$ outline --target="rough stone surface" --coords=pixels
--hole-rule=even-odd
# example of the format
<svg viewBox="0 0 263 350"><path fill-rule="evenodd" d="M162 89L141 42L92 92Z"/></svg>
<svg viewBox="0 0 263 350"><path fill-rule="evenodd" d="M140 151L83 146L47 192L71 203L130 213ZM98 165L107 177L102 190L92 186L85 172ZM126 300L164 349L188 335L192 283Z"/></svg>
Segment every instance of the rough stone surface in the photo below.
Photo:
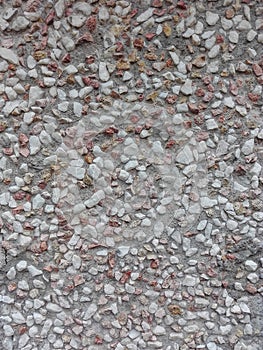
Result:
<svg viewBox="0 0 263 350"><path fill-rule="evenodd" d="M7 350L104 349L129 350L152 349L175 350L201 349L216 350L262 350L262 236L263 208L262 185L262 142L263 138L262 105L263 64L262 59L262 6L260 0L176 1L151 0L120 1L13 0L0 2L0 297L0 349Z"/></svg>

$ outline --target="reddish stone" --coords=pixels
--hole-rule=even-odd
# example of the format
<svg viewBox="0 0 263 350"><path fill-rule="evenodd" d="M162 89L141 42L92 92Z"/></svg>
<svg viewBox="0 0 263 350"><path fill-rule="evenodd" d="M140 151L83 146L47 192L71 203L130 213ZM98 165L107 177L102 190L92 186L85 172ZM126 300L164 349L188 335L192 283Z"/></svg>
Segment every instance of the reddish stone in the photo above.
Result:
<svg viewBox="0 0 263 350"><path fill-rule="evenodd" d="M153 39L154 38L156 34L154 33L147 33L145 36L145 38L149 41Z"/></svg>
<svg viewBox="0 0 263 350"><path fill-rule="evenodd" d="M119 41L115 43L116 47L115 51L118 52L123 52L124 51L124 47L122 43L122 42Z"/></svg>
<svg viewBox="0 0 263 350"><path fill-rule="evenodd" d="M138 99L140 102L144 100L144 94L140 94L138 97Z"/></svg>
<svg viewBox="0 0 263 350"><path fill-rule="evenodd" d="M93 16L89 16L86 22L86 25L88 29L90 32L94 32L96 28L97 24L97 19L95 15L91 15Z"/></svg>
<svg viewBox="0 0 263 350"><path fill-rule="evenodd" d="M29 222L25 222L23 225L23 228L26 230L34 230L34 226L30 223Z"/></svg>
<svg viewBox="0 0 263 350"><path fill-rule="evenodd" d="M94 42L94 40L91 34L90 33L86 33L84 34L77 39L76 44L79 45L84 43L85 42Z"/></svg>
<svg viewBox="0 0 263 350"><path fill-rule="evenodd" d="M160 263L158 259L154 259L156 260L152 260L150 264L150 267L153 269L157 269L159 267Z"/></svg>
<svg viewBox="0 0 263 350"><path fill-rule="evenodd" d="M214 94L210 92L208 94L207 92L203 98L203 101L206 102L212 101L211 100L214 96Z"/></svg>
<svg viewBox="0 0 263 350"><path fill-rule="evenodd" d="M183 0L179 0L176 5L176 6L182 10L186 10L187 8L187 6Z"/></svg>
<svg viewBox="0 0 263 350"><path fill-rule="evenodd" d="M62 63L70 63L71 61L71 55L68 53L64 55L62 59Z"/></svg>
<svg viewBox="0 0 263 350"><path fill-rule="evenodd" d="M124 284L129 280L131 273L131 271L127 271L125 272L124 272L120 280L121 285L122 284Z"/></svg>
<svg viewBox="0 0 263 350"><path fill-rule="evenodd" d="M155 9L153 12L154 15L158 16L162 16L166 13L166 9L159 10Z"/></svg>
<svg viewBox="0 0 263 350"><path fill-rule="evenodd" d="M170 104L173 104L177 101L178 97L178 96L174 94L172 95L168 95L166 98L166 102Z"/></svg>
<svg viewBox="0 0 263 350"><path fill-rule="evenodd" d="M248 93L248 98L253 102L257 102L260 96L256 94L250 93Z"/></svg>
<svg viewBox="0 0 263 350"><path fill-rule="evenodd" d="M28 148L26 147L20 147L19 152L23 157L28 157L30 153Z"/></svg>
<svg viewBox="0 0 263 350"><path fill-rule="evenodd" d="M190 129L192 126L192 122L189 120L185 121L184 120L183 124L186 129Z"/></svg>
<svg viewBox="0 0 263 350"><path fill-rule="evenodd" d="M216 43L219 43L217 44L222 43L224 42L224 37L221 35L217 35L216 38Z"/></svg>
<svg viewBox="0 0 263 350"><path fill-rule="evenodd" d="M195 104L189 103L188 102L188 107L190 111L194 114L198 114L199 113L199 109Z"/></svg>
<svg viewBox="0 0 263 350"><path fill-rule="evenodd" d="M199 87L196 89L195 95L196 93L196 96L201 97L203 97L205 94L205 90Z"/></svg>
<svg viewBox="0 0 263 350"><path fill-rule="evenodd" d="M224 123L225 121L225 119L224 115L221 115L218 119L219 124L220 123Z"/></svg>
<svg viewBox="0 0 263 350"><path fill-rule="evenodd" d="M16 192L13 196L14 199L16 200L20 200L24 199L26 195L25 192L19 191L20 192Z"/></svg>
<svg viewBox="0 0 263 350"><path fill-rule="evenodd" d="M249 283L248 283L245 288L246 291L251 294L256 294L257 292L257 288L253 285Z"/></svg>
<svg viewBox="0 0 263 350"><path fill-rule="evenodd" d="M232 81L230 81L229 90L235 97L238 93L238 89L236 84Z"/></svg>
<svg viewBox="0 0 263 350"><path fill-rule="evenodd" d="M253 71L254 73L257 77L262 75L263 74L263 70L262 69L259 65L260 64L255 63L252 65Z"/></svg>
<svg viewBox="0 0 263 350"><path fill-rule="evenodd" d="M133 45L134 47L140 50L142 50L142 49L144 46L144 40L141 38L136 38L135 40L134 38Z"/></svg>
<svg viewBox="0 0 263 350"><path fill-rule="evenodd" d="M91 64L94 63L95 59L95 57L91 55L90 55L86 57L86 62L87 64Z"/></svg>
<svg viewBox="0 0 263 350"><path fill-rule="evenodd" d="M130 16L132 18L138 13L138 9L135 9L131 11Z"/></svg>
<svg viewBox="0 0 263 350"><path fill-rule="evenodd" d="M213 116L214 117L219 115L223 112L222 111L221 109L213 109L211 112L211 113Z"/></svg>
<svg viewBox="0 0 263 350"><path fill-rule="evenodd" d="M55 16L55 10L51 10L45 20L45 23L48 25L52 24L54 20Z"/></svg>
<svg viewBox="0 0 263 350"><path fill-rule="evenodd" d="M176 143L176 141L172 139L171 139L166 143L165 148L169 148L168 149L173 147Z"/></svg>
<svg viewBox="0 0 263 350"><path fill-rule="evenodd" d="M215 90L214 86L212 84L208 84L207 89L209 92L214 92Z"/></svg>
<svg viewBox="0 0 263 350"><path fill-rule="evenodd" d="M56 72L57 68L58 68L58 64L55 62L50 62L52 63L48 64L48 69L54 72Z"/></svg>
<svg viewBox="0 0 263 350"><path fill-rule="evenodd" d="M96 335L94 341L94 343L99 345L103 344L103 340L100 336Z"/></svg>
<svg viewBox="0 0 263 350"><path fill-rule="evenodd" d="M20 142L21 146L25 146L28 142L29 141L28 137L24 134L22 132L19 136L19 144Z"/></svg>
<svg viewBox="0 0 263 350"><path fill-rule="evenodd" d="M201 131L203 132L199 132L196 136L196 139L198 142L207 140L209 137L209 136L208 132L207 132Z"/></svg>
<svg viewBox="0 0 263 350"><path fill-rule="evenodd" d="M104 130L104 134L109 135L117 134L119 130L113 126L110 126L110 127Z"/></svg>
<svg viewBox="0 0 263 350"><path fill-rule="evenodd" d="M161 0L153 0L152 2L152 6L156 8L159 8L163 6L163 1Z"/></svg>

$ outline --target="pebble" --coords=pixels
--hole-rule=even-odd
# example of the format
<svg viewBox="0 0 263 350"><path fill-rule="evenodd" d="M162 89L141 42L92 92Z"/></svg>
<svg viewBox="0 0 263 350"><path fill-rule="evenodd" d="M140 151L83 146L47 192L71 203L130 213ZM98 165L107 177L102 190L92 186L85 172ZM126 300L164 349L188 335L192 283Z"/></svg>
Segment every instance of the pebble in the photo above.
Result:
<svg viewBox="0 0 263 350"><path fill-rule="evenodd" d="M58 305L54 303L49 302L49 303L46 304L46 309L51 312L57 313L62 311L62 308Z"/></svg>
<svg viewBox="0 0 263 350"><path fill-rule="evenodd" d="M97 309L98 309L96 304L92 303L87 307L87 309L83 317L84 320L88 320L93 316L94 316L97 311Z"/></svg>
<svg viewBox="0 0 263 350"><path fill-rule="evenodd" d="M258 266L257 263L252 260L246 260L245 262L245 266L247 271L253 271L253 272L257 270Z"/></svg>
<svg viewBox="0 0 263 350"><path fill-rule="evenodd" d="M11 49L0 46L0 57L5 60L13 64L18 65L19 60L17 55Z"/></svg>
<svg viewBox="0 0 263 350"><path fill-rule="evenodd" d="M212 13L214 12L207 11L206 14L206 20L207 24L211 26L215 25L218 21L220 17L219 16L217 13Z"/></svg>
<svg viewBox="0 0 263 350"><path fill-rule="evenodd" d="M86 207L90 208L96 206L101 200L105 199L105 194L103 190L100 190L98 191L94 194L91 196L92 197L83 203L86 205Z"/></svg>
<svg viewBox="0 0 263 350"><path fill-rule="evenodd" d="M99 78L103 81L105 82L109 80L110 76L105 62L100 62L99 67Z"/></svg>
<svg viewBox="0 0 263 350"><path fill-rule="evenodd" d="M17 16L15 20L12 25L12 29L18 32L18 31L25 30L28 26L30 22L23 16Z"/></svg>
<svg viewBox="0 0 263 350"><path fill-rule="evenodd" d="M154 9L154 8L149 7L148 9L139 15L136 19L138 23L141 23L146 21L151 17L152 17Z"/></svg>
<svg viewBox="0 0 263 350"><path fill-rule="evenodd" d="M192 81L189 79L187 79L184 84L183 84L181 88L181 92L185 95L191 95L193 91L192 85Z"/></svg>
<svg viewBox="0 0 263 350"><path fill-rule="evenodd" d="M192 152L189 146L187 144L178 154L176 157L176 161L182 164L188 165L189 164L194 160Z"/></svg>
<svg viewBox="0 0 263 350"><path fill-rule="evenodd" d="M243 154L248 155L252 153L253 153L254 147L254 139L249 139L251 140L247 140L242 147L241 150Z"/></svg>

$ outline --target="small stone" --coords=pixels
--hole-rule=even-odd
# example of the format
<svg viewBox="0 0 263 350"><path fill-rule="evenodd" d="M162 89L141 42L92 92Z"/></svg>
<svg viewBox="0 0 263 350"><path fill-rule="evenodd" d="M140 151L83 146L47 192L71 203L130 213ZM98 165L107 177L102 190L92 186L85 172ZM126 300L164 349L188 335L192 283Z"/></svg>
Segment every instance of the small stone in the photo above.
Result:
<svg viewBox="0 0 263 350"><path fill-rule="evenodd" d="M27 268L29 272L31 275L31 276L35 277L39 275L42 275L43 273L43 272L32 265L29 265Z"/></svg>
<svg viewBox="0 0 263 350"><path fill-rule="evenodd" d="M211 130L218 129L218 125L216 121L213 119L208 119L206 122L206 126L208 130Z"/></svg>
<svg viewBox="0 0 263 350"><path fill-rule="evenodd" d="M65 8L65 0L59 0L55 3L54 8L56 12L57 17L60 18L61 18L64 12Z"/></svg>
<svg viewBox="0 0 263 350"><path fill-rule="evenodd" d="M63 36L62 39L62 43L65 48L68 52L73 51L75 48L75 44L73 40L69 37L67 36Z"/></svg>
<svg viewBox="0 0 263 350"><path fill-rule="evenodd" d="M130 250L130 247L128 246L120 246L119 248L118 246L117 255L121 258L122 258L128 254Z"/></svg>
<svg viewBox="0 0 263 350"><path fill-rule="evenodd" d="M171 51L169 53L172 59L174 64L177 65L178 65L180 61L179 57L175 52Z"/></svg>
<svg viewBox="0 0 263 350"><path fill-rule="evenodd" d="M246 260L245 262L245 266L247 271L253 271L253 272L257 270L258 266L257 263L251 260Z"/></svg>
<svg viewBox="0 0 263 350"><path fill-rule="evenodd" d="M27 28L30 22L23 16L17 16L12 25L12 29L18 32Z"/></svg>
<svg viewBox="0 0 263 350"><path fill-rule="evenodd" d="M187 165L191 163L194 160L192 152L189 146L187 144L178 154L176 157L176 161L179 163Z"/></svg>
<svg viewBox="0 0 263 350"><path fill-rule="evenodd" d="M216 155L219 156L220 156L224 155L228 153L229 144L224 140L223 139L218 142L218 146L216 151Z"/></svg>
<svg viewBox="0 0 263 350"><path fill-rule="evenodd" d="M114 294L115 290L115 286L114 288L113 286L109 284L105 284L104 289L104 293L108 295L110 295Z"/></svg>
<svg viewBox="0 0 263 350"><path fill-rule="evenodd" d="M220 51L220 45L214 45L210 50L208 53L208 57L210 58L214 58L217 57Z"/></svg>
<svg viewBox="0 0 263 350"><path fill-rule="evenodd" d="M247 278L250 282L254 284L258 282L259 280L259 276L255 273L250 273L247 277Z"/></svg>
<svg viewBox="0 0 263 350"><path fill-rule="evenodd" d="M26 323L25 317L23 316L21 312L17 311L13 313L12 312L11 316L13 320L16 324L22 324Z"/></svg>
<svg viewBox="0 0 263 350"><path fill-rule="evenodd" d="M9 325L3 325L3 328L5 336L10 337L14 335L14 331L12 327Z"/></svg>
<svg viewBox="0 0 263 350"><path fill-rule="evenodd" d="M250 42L254 40L257 35L257 32L252 29L247 33L247 40Z"/></svg>
<svg viewBox="0 0 263 350"><path fill-rule="evenodd" d="M226 225L229 230L231 231L235 230L238 226L238 223L236 221L232 220L228 220Z"/></svg>
<svg viewBox="0 0 263 350"><path fill-rule="evenodd" d="M29 107L35 105L36 101L41 99L43 97L44 93L43 89L37 86L31 86L29 92Z"/></svg>
<svg viewBox="0 0 263 350"><path fill-rule="evenodd" d="M207 349L210 350L218 350L217 344L214 342L208 342L207 345Z"/></svg>
<svg viewBox="0 0 263 350"><path fill-rule="evenodd" d="M203 54L199 55L192 61L192 64L198 68L203 68L207 63L206 56Z"/></svg>
<svg viewBox="0 0 263 350"><path fill-rule="evenodd" d="M241 150L244 155L248 155L252 153L253 153L254 149L254 139L249 139L251 140L246 141L242 147Z"/></svg>
<svg viewBox="0 0 263 350"><path fill-rule="evenodd" d="M38 137L34 135L29 137L29 143L30 155L34 155L38 153L40 151L41 147L41 142L40 142Z"/></svg>
<svg viewBox="0 0 263 350"><path fill-rule="evenodd" d="M82 168L75 166L69 166L66 171L67 171L68 174L71 175L75 178L79 180L82 180L84 178L86 170L83 168Z"/></svg>
<svg viewBox="0 0 263 350"><path fill-rule="evenodd" d="M151 17L152 17L154 9L155 8L151 8L151 7L149 8L144 12L137 17L136 20L139 23L145 22L147 20Z"/></svg>
<svg viewBox="0 0 263 350"><path fill-rule="evenodd" d="M229 34L229 41L232 43L237 44L239 40L239 34L235 31L230 31Z"/></svg>
<svg viewBox="0 0 263 350"><path fill-rule="evenodd" d="M214 12L207 11L206 14L206 20L207 24L211 26L216 24L218 21L220 17L219 16L217 13L212 13Z"/></svg>
<svg viewBox="0 0 263 350"><path fill-rule="evenodd" d="M200 231L204 230L208 222L207 220L204 220L200 221L197 227L197 230Z"/></svg>
<svg viewBox="0 0 263 350"><path fill-rule="evenodd" d="M73 27L79 28L83 26L86 20L86 17L85 16L77 15L72 15L70 18L70 22Z"/></svg>
<svg viewBox="0 0 263 350"><path fill-rule="evenodd" d="M20 272L26 269L27 267L27 261L23 260L22 260L18 262L16 266L17 271Z"/></svg>
<svg viewBox="0 0 263 350"><path fill-rule="evenodd" d="M223 101L224 105L228 107L229 108L233 108L235 107L235 103L232 98L233 97L225 97Z"/></svg>
<svg viewBox="0 0 263 350"><path fill-rule="evenodd" d="M192 82L190 79L186 79L185 83L183 84L181 88L181 92L185 95L191 95L193 93Z"/></svg>
<svg viewBox="0 0 263 350"><path fill-rule="evenodd" d="M201 197L200 202L201 200L201 206L206 209L211 208L217 204L217 200L215 199L211 199L208 197Z"/></svg>
<svg viewBox="0 0 263 350"><path fill-rule="evenodd" d="M19 61L18 56L10 49L3 47L0 46L0 57L5 60L13 64L18 65Z"/></svg>
<svg viewBox="0 0 263 350"><path fill-rule="evenodd" d="M103 190L99 190L93 195L92 196L92 197L83 203L87 206L85 207L91 208L97 205L101 200L105 199L105 194Z"/></svg>
<svg viewBox="0 0 263 350"><path fill-rule="evenodd" d="M199 278L194 277L190 276L186 276L183 281L184 282L182 282L184 286L191 287L192 287L198 284L199 282Z"/></svg>
<svg viewBox="0 0 263 350"><path fill-rule="evenodd" d="M37 194L33 199L32 201L33 207L34 210L42 208L45 202L45 199L39 194Z"/></svg>
<svg viewBox="0 0 263 350"><path fill-rule="evenodd" d="M165 335L166 333L166 331L164 327L158 325L154 328L153 329L153 334L158 335Z"/></svg>
<svg viewBox="0 0 263 350"><path fill-rule="evenodd" d="M98 308L96 304L95 303L91 303L88 307L85 313L83 318L84 320L88 320L92 318L93 314L94 316L95 314L96 313Z"/></svg>
<svg viewBox="0 0 263 350"><path fill-rule="evenodd" d="M220 328L220 331L222 335L226 335L230 333L232 329L232 326L230 325L224 325L226 326L222 326L218 327Z"/></svg>
<svg viewBox="0 0 263 350"><path fill-rule="evenodd" d="M107 21L109 18L110 17L108 9L105 6L101 6L99 10L98 16L100 21Z"/></svg>
<svg viewBox="0 0 263 350"><path fill-rule="evenodd" d="M13 267L11 267L7 273L6 275L9 280L14 280L16 276L16 269Z"/></svg>
<svg viewBox="0 0 263 350"><path fill-rule="evenodd" d="M108 70L107 71L107 66L105 62L100 62L99 65L99 77L101 80L105 82L109 80L110 76Z"/></svg>
<svg viewBox="0 0 263 350"><path fill-rule="evenodd" d="M46 308L48 311L57 313L62 311L62 308L58 305L54 303L49 302L48 304L47 302Z"/></svg>
<svg viewBox="0 0 263 350"><path fill-rule="evenodd" d="M228 30L232 28L233 27L233 23L232 20L228 19L222 17L221 20L222 27L224 30Z"/></svg>
<svg viewBox="0 0 263 350"><path fill-rule="evenodd" d="M240 20L242 21L238 24L236 28L238 29L236 30L243 31L247 31L251 29L252 27L249 21L245 20Z"/></svg>

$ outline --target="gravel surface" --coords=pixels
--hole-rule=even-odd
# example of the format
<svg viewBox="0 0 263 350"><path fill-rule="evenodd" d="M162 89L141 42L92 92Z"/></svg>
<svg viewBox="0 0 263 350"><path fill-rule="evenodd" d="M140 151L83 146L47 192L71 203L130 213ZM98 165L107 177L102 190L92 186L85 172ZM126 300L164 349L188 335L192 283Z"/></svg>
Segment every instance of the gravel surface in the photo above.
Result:
<svg viewBox="0 0 263 350"><path fill-rule="evenodd" d="M174 350L261 350L263 346L263 191L263 124L262 120L263 104L263 4L261 0L205 0L201 1L165 0L91 0L87 1L61 0L0 0L0 342L2 350L95 350L100 349L132 350L151 349Z"/></svg>

